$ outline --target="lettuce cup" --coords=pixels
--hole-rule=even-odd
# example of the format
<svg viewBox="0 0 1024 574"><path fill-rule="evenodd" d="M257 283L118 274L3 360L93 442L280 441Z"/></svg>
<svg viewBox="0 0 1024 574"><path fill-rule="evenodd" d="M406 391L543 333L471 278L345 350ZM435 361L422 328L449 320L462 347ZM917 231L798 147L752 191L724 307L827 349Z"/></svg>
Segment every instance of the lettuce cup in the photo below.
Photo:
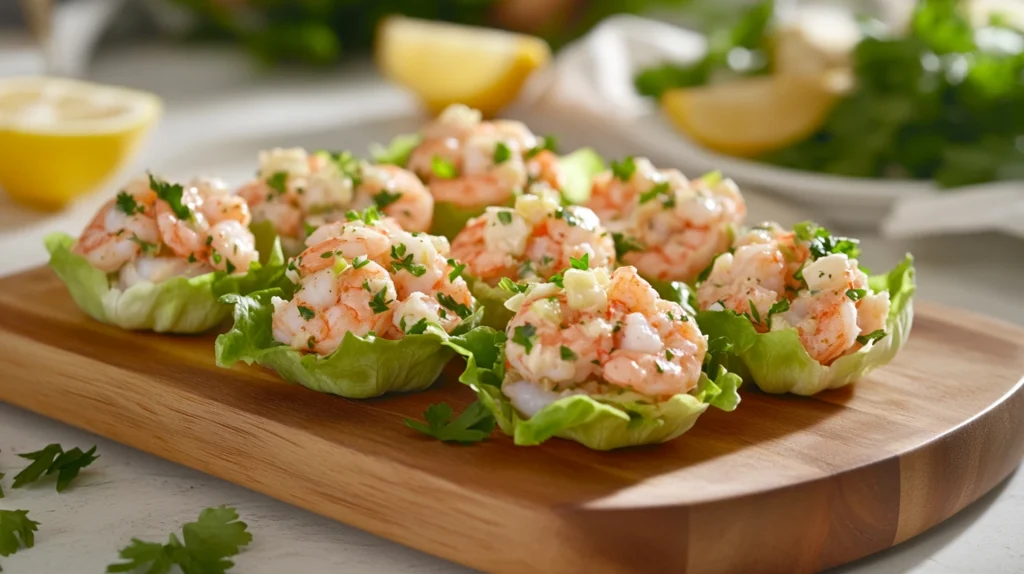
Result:
<svg viewBox="0 0 1024 574"><path fill-rule="evenodd" d="M697 316L701 329L713 337L722 337L732 342L732 353L744 366L750 379L765 392L810 395L849 384L893 359L910 334L913 316L912 300L915 290L913 259L910 254L889 273L869 277L858 264L859 245L856 239L837 237L813 223L807 221L787 230L774 223L760 224L738 238L730 252L720 255L701 278L695 294L700 310Z"/></svg>
<svg viewBox="0 0 1024 574"><path fill-rule="evenodd" d="M280 238L287 256L294 256L303 250L306 237L319 225L343 220L349 210L360 211L373 205L409 232L424 232L431 226L434 208L433 198L416 176L403 168L387 163L373 163L360 160L347 152L334 153L323 151L311 153L301 148L276 148L260 152L257 177L243 185L237 192L249 202L255 225L269 225Z"/></svg>
<svg viewBox="0 0 1024 574"><path fill-rule="evenodd" d="M247 226L251 217L245 199L230 193L224 183L214 179L198 179L182 187L150 175L132 181L111 200L104 204L77 239L60 232L44 238L50 257L49 264L66 285L75 303L95 320L129 330L148 330L164 333L193 334L206 331L222 323L232 310L217 299L227 293L244 293L281 284L284 272L282 250L273 238L256 238ZM261 253L257 245L266 246Z"/></svg>
<svg viewBox="0 0 1024 574"><path fill-rule="evenodd" d="M738 406L740 377L727 372L709 352L709 343L694 321L680 305L660 298L654 289L631 267L620 267L610 274L606 269L568 269L555 282L518 285L521 291L506 303L515 314L504 332L483 328L453 344L467 358L467 367L459 380L476 390L480 402L493 412L500 428L520 446L538 445L553 437L573 440L598 451L670 441L688 431L710 404L729 412Z"/></svg>
<svg viewBox="0 0 1024 574"><path fill-rule="evenodd" d="M240 361L273 369L286 380L317 391L352 398L371 398L391 392L421 391L432 384L455 353L447 344L473 328L482 315L464 279L459 276L459 264L449 257L445 238L406 232L392 218L380 218L374 207L358 215L353 213L350 220L320 226L306 241L308 248L288 263L287 276L292 283L289 289L273 289L250 294L225 296L224 301L234 305L234 327L216 340L217 365L227 368Z"/></svg>
<svg viewBox="0 0 1024 574"><path fill-rule="evenodd" d="M581 206L561 206L558 193L543 183L531 185L531 193L518 196L513 207L488 207L483 214L470 220L452 242L452 255L466 265L465 273L473 293L485 309L484 325L502 330L512 317L512 312L505 307L505 301L516 292L502 287L502 282L524 281L529 282L547 281L574 262L585 268L612 269L615 254L613 240L590 210Z"/></svg>

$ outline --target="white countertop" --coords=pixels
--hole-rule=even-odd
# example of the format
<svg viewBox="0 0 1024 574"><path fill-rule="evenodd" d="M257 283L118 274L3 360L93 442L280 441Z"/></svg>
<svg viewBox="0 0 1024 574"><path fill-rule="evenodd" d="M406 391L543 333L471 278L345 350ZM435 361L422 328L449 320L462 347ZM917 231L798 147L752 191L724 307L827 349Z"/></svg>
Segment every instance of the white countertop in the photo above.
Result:
<svg viewBox="0 0 1024 574"><path fill-rule="evenodd" d="M2 509L25 509L41 524L35 548L0 560L5 573L100 572L133 537L161 542L208 506L235 505L255 539L237 559L236 571L260 574L287 571L309 574L332 572L462 572L466 569L200 473L5 404L0 404L0 471L8 474ZM170 176L219 175L234 183L252 174L257 150L277 146L365 150L368 144L416 128L415 107L409 97L382 83L364 62L333 72L260 72L233 51L191 48L175 50L146 46L102 53L91 68L91 79L151 90L164 97L167 108L163 122L129 172L150 168ZM916 256L920 299L959 306L1024 325L1020 294L1024 279L1023 241L994 235L953 237L896 243L858 231L865 249L864 263L875 270L888 267L909 250ZM835 570L847 574L912 572L917 574L984 573L1018 573L1024 571L1024 474L1017 472L987 496L938 527L895 548ZM87 199L62 214L45 216L25 211L0 195L0 275L39 265L47 259L40 239L54 229L77 232L117 183ZM24 464L15 454L35 450L53 442L85 448L97 443L100 457L63 495L54 492L52 483L11 491L10 479ZM639 151L620 149L611 137L594 142L593 126L565 126L553 122L537 127L541 133L558 133L567 148L588 144L613 157ZM808 217L827 218L745 189L752 219L775 219L788 224ZM659 163L656 152L641 149Z"/></svg>

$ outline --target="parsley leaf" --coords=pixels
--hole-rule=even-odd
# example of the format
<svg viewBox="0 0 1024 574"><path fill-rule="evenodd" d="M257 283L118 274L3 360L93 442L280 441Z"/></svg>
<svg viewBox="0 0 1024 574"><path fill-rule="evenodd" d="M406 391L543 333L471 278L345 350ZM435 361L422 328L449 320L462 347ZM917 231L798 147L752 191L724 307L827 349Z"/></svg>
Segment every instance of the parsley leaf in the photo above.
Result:
<svg viewBox="0 0 1024 574"><path fill-rule="evenodd" d="M536 336L536 329L531 323L525 323L524 325L515 327L512 342L523 346L528 355L532 350Z"/></svg>
<svg viewBox="0 0 1024 574"><path fill-rule="evenodd" d="M383 209L396 202L404 195L400 192L390 193L386 190L381 191L373 196L373 201L379 209Z"/></svg>
<svg viewBox="0 0 1024 574"><path fill-rule="evenodd" d="M422 318L414 324L410 326L406 325L405 317L402 317L399 326L404 334L409 335L423 334L427 327L427 322L426 318Z"/></svg>
<svg viewBox="0 0 1024 574"><path fill-rule="evenodd" d="M751 316L755 324L761 324L761 318L758 310L756 306L752 300L748 299L748 305Z"/></svg>
<svg viewBox="0 0 1024 574"><path fill-rule="evenodd" d="M452 420L453 412L450 406L445 403L429 405L424 414L426 424L406 417L403 422L409 427L444 442L456 442L462 444L470 444L484 440L488 437L495 427L495 419L489 410L478 401L472 404L456 418Z"/></svg>
<svg viewBox="0 0 1024 574"><path fill-rule="evenodd" d="M570 257L570 262L571 268L579 270L589 270L589 253L584 253L582 257L578 259Z"/></svg>
<svg viewBox="0 0 1024 574"><path fill-rule="evenodd" d="M133 196L124 191L120 191L116 197L115 204L118 210L127 215L132 215L144 212L144 206L137 203Z"/></svg>
<svg viewBox="0 0 1024 574"><path fill-rule="evenodd" d="M315 312L311 309L300 304L297 308L299 313L303 320L307 321L312 320L315 316Z"/></svg>
<svg viewBox="0 0 1024 574"><path fill-rule="evenodd" d="M251 542L252 536L247 530L247 524L238 520L237 512L233 508L223 506L216 508L208 508L202 511L197 521L183 525L181 539L175 534L171 534L167 544L148 542L133 538L128 546L120 550L119 557L125 561L108 565L106 572L132 572L143 569L149 573L166 574L177 564L185 574L222 574L235 565L229 558L238 554L242 548Z"/></svg>
<svg viewBox="0 0 1024 574"><path fill-rule="evenodd" d="M50 444L39 451L18 455L33 462L14 477L13 488L19 488L37 481L45 475L57 474L56 491L63 492L78 475L81 470L91 464L99 457L95 455L96 447L84 452L77 447L65 452L59 444Z"/></svg>
<svg viewBox="0 0 1024 574"><path fill-rule="evenodd" d="M448 273L449 282L453 282L461 276L467 265L459 262L454 259L448 259L447 263L453 267L452 271Z"/></svg>
<svg viewBox="0 0 1024 574"><path fill-rule="evenodd" d="M433 156L431 163L431 168L434 175L439 178L444 179L453 179L458 177L458 171L454 163L440 156Z"/></svg>
<svg viewBox="0 0 1024 574"><path fill-rule="evenodd" d="M864 335L858 336L856 339L857 342L863 345L867 345L869 342L876 341L886 336L885 330L880 329Z"/></svg>
<svg viewBox="0 0 1024 574"><path fill-rule="evenodd" d="M769 309L767 318L770 319L774 315L788 311L790 307L790 302L786 299L782 299L774 303L773 303Z"/></svg>
<svg viewBox="0 0 1024 574"><path fill-rule="evenodd" d="M854 302L858 301L867 295L867 291L864 289L848 289L845 294Z"/></svg>
<svg viewBox="0 0 1024 574"><path fill-rule="evenodd" d="M639 204L644 204L658 197L660 194L669 192L670 187L668 182L662 182L655 185L648 191L640 194L639 199Z"/></svg>
<svg viewBox="0 0 1024 574"><path fill-rule="evenodd" d="M381 290L374 294L369 304L371 309L376 314L387 312L389 309L388 305L394 301L392 300L385 300L387 288L386 284Z"/></svg>
<svg viewBox="0 0 1024 574"><path fill-rule="evenodd" d="M498 287L507 292L514 294L525 293L529 286L526 284L520 284L511 280L507 277L502 277L498 284Z"/></svg>
<svg viewBox="0 0 1024 574"><path fill-rule="evenodd" d="M367 256L361 255L352 260L352 265L354 269L359 269L367 265L370 261Z"/></svg>
<svg viewBox="0 0 1024 574"><path fill-rule="evenodd" d="M564 345L560 346L560 356L562 360L567 361L574 361L578 359L578 355L570 348Z"/></svg>
<svg viewBox="0 0 1024 574"><path fill-rule="evenodd" d="M498 141L493 154L493 163L496 165L500 164L510 159L511 155L511 150L504 142Z"/></svg>
<svg viewBox="0 0 1024 574"><path fill-rule="evenodd" d="M793 229L797 239L808 243L808 248L813 259L817 259L832 254L845 254L852 259L858 258L860 254L859 241L855 239L835 236L827 229L809 221L805 221L794 225Z"/></svg>
<svg viewBox="0 0 1024 574"><path fill-rule="evenodd" d="M407 252L406 245L404 243L391 247L392 265L392 271L396 273L403 269L416 277L423 276L427 270L425 266L413 262L413 254Z"/></svg>
<svg viewBox="0 0 1024 574"><path fill-rule="evenodd" d="M625 254L634 251L640 252L645 250L645 246L637 240L621 233L612 233L613 240L617 258L621 259Z"/></svg>
<svg viewBox="0 0 1024 574"><path fill-rule="evenodd" d="M289 175L287 171L279 171L274 173L266 179L265 184L280 195L285 195L287 191L287 182Z"/></svg>
<svg viewBox="0 0 1024 574"><path fill-rule="evenodd" d="M22 548L28 549L34 547L34 534L38 529L39 523L29 519L27 510L0 510L0 556L9 556Z"/></svg>
<svg viewBox="0 0 1024 574"><path fill-rule="evenodd" d="M636 168L635 162L633 156L628 156L620 161L611 160L610 168L614 177L624 182L629 181L635 172Z"/></svg>
<svg viewBox="0 0 1024 574"><path fill-rule="evenodd" d="M511 211L498 211L497 216L498 220L504 225L510 225L513 219Z"/></svg>
<svg viewBox="0 0 1024 574"><path fill-rule="evenodd" d="M371 205L361 212L350 210L345 213L347 221L361 221L367 225L374 225L380 221L381 215L376 205Z"/></svg>
<svg viewBox="0 0 1024 574"><path fill-rule="evenodd" d="M192 214L191 209L182 202L184 188L179 184L171 184L155 177L149 173L150 188L156 193L158 198L167 202L173 212L177 218L182 220L191 218Z"/></svg>
<svg viewBox="0 0 1024 574"><path fill-rule="evenodd" d="M542 138L538 145L528 150L523 156L527 159L531 159L543 151L547 150L557 154L558 143L556 137L552 135L547 135Z"/></svg>
<svg viewBox="0 0 1024 574"><path fill-rule="evenodd" d="M467 305L459 303L451 296L438 292L436 296L439 303L444 307L454 312L462 319L469 317L472 313L472 310Z"/></svg>

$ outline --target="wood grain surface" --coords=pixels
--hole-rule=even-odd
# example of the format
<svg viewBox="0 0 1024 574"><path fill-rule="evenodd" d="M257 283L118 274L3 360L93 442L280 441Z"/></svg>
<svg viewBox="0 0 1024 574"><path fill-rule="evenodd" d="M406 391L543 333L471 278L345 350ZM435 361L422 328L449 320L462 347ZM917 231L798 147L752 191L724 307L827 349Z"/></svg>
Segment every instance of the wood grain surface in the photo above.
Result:
<svg viewBox="0 0 1024 574"><path fill-rule="evenodd" d="M491 572L817 572L895 545L948 518L996 485L1020 463L1024 450L1024 330L968 313L919 303L910 340L895 362L852 386L810 398L766 395L747 385L741 406L732 414L710 409L689 433L667 444L601 453L558 439L537 447L516 447L503 435L470 447L442 444L403 426L403 417L420 417L426 405L444 400L459 410L474 400L473 394L453 380L461 365L453 363L444 379L427 392L354 402L283 383L275 374L255 367L216 368L213 357L213 336L178 337L120 331L94 322L77 309L54 274L45 268L0 280L0 400L46 415L438 556Z"/></svg>

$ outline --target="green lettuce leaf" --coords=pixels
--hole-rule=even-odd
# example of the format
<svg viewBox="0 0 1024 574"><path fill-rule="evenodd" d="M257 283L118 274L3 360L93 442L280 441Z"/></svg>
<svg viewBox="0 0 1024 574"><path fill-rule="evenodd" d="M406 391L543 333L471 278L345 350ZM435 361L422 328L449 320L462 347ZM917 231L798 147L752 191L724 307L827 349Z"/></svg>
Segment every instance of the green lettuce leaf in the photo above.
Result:
<svg viewBox="0 0 1024 574"><path fill-rule="evenodd" d="M531 446L540 444L553 437L573 440L595 450L607 450L669 441L688 431L709 405L728 411L735 409L739 402L738 388L742 380L721 366L716 367L714 381L704 374L693 394L679 394L662 403L617 402L610 396L573 395L561 398L543 408L532 417L523 418L500 389L505 376L504 357L505 333L482 327L461 340L453 343L452 347L465 357L467 365L459 380L476 391L480 402L491 411L503 432L512 437L516 445Z"/></svg>
<svg viewBox="0 0 1024 574"><path fill-rule="evenodd" d="M300 384L315 391L351 398L372 398L391 392L407 392L424 390L434 383L455 352L447 343L460 341L460 335L470 333L482 314L480 308L449 335L435 325L429 325L424 333L406 336L399 340L389 340L371 336L359 337L348 332L335 352L325 356L302 353L275 340L272 333L273 308L270 297L284 295L280 289L269 289L247 295L229 294L221 300L234 306L234 326L230 331L219 336L215 343L215 355L218 366L227 368L240 361L250 364L255 363L274 370L288 382Z"/></svg>
<svg viewBox="0 0 1024 574"><path fill-rule="evenodd" d="M564 185L561 191L563 197L566 202L572 204L584 204L590 199L593 177L605 169L604 159L592 148L581 148L558 159L565 178Z"/></svg>
<svg viewBox="0 0 1024 574"><path fill-rule="evenodd" d="M95 320L129 330L150 330L163 333L190 334L204 332L222 323L230 313L230 308L217 300L220 296L229 293L244 293L285 283L283 257L279 244L273 241L271 251L262 256L264 264L254 263L246 275L229 275L221 270L190 278L176 277L160 283L140 282L124 290L114 287L108 274L94 267L83 257L71 252L76 239L64 233L53 233L44 238L44 243L50 255L49 264L65 284L76 304Z"/></svg>
<svg viewBox="0 0 1024 574"><path fill-rule="evenodd" d="M371 144L369 151L373 162L379 164L389 164L404 168L408 162L410 156L412 152L422 141L422 135L414 133L412 134L402 134L395 136L392 140L386 147L377 143Z"/></svg>
<svg viewBox="0 0 1024 574"><path fill-rule="evenodd" d="M695 292L690 286L683 282L679 281L667 281L647 278L643 278L654 288L663 299L680 304L686 312L692 316L696 314L697 303Z"/></svg>
<svg viewBox="0 0 1024 574"><path fill-rule="evenodd" d="M429 233L433 235L440 235L452 240L463 228L469 220L484 213L486 206L464 207L451 202L437 201L434 205L432 224Z"/></svg>
<svg viewBox="0 0 1024 574"><path fill-rule="evenodd" d="M503 330L515 314L504 306L505 302L513 295L499 287L491 286L486 282L474 277L466 276L467 282L473 295L484 310L483 318L481 324L494 329Z"/></svg>
<svg viewBox="0 0 1024 574"><path fill-rule="evenodd" d="M890 362L904 344L910 333L913 317L912 297L915 291L913 259L910 254L888 274L870 277L869 284L875 292L888 291L890 295L890 309L884 337L869 343L854 353L841 357L826 367L812 359L801 344L796 328L758 334L747 317L728 311L705 311L698 313L697 318L701 330L712 339L720 337L729 341L733 347L731 353L742 362L749 378L765 392L778 394L789 392L800 395L812 395L827 389L837 388L858 380L871 371Z"/></svg>

